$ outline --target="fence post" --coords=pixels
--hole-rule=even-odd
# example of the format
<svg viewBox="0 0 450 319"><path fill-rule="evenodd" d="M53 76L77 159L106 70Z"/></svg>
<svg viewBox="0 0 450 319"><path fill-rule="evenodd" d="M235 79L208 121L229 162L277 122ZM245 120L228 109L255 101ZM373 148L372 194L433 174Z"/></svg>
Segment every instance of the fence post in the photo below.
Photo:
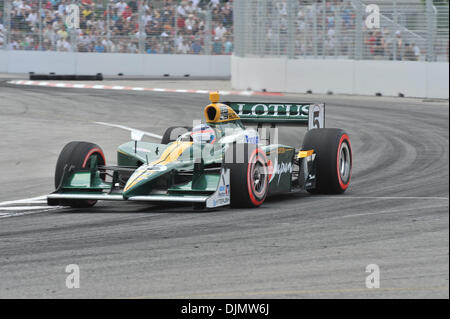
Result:
<svg viewBox="0 0 450 319"><path fill-rule="evenodd" d="M39 0L38 9L39 27L38 39L39 43L38 47L38 51L42 51L42 0Z"/></svg>
<svg viewBox="0 0 450 319"><path fill-rule="evenodd" d="M174 50L174 54L175 54L179 53L177 52L178 48L177 44L178 40L178 32L179 34L178 25L178 8L179 7L175 6L174 15L174 25L173 40Z"/></svg>
<svg viewBox="0 0 450 319"><path fill-rule="evenodd" d="M398 23L398 17L397 4L397 0L393 0L393 10L394 26L397 28L399 24ZM393 50L393 59L394 61L397 60L398 52L397 39L395 38L395 34L394 32Z"/></svg>
<svg viewBox="0 0 450 319"><path fill-rule="evenodd" d="M4 51L9 49L10 31L11 26L10 22L11 6L11 0L4 0L4 12L3 16L4 34L3 47Z"/></svg>
<svg viewBox="0 0 450 319"><path fill-rule="evenodd" d="M206 32L205 37L205 51L206 55L211 55L212 49L212 43L211 39L212 35L212 22L211 24L212 15L211 11L212 3L209 3L207 7L206 15L205 32Z"/></svg>
<svg viewBox="0 0 450 319"><path fill-rule="evenodd" d="M70 43L72 52L76 52L78 51L77 44L77 26L74 24L73 26L68 28L69 30ZM78 10L79 10L78 0L72 0L72 4L76 5L78 8ZM75 23L76 18L77 19L75 16L73 18ZM78 12L77 10L76 14L79 14L79 11Z"/></svg>
<svg viewBox="0 0 450 319"><path fill-rule="evenodd" d="M240 23L240 15L238 1L233 1L232 6L233 4L233 22L234 30L238 29L242 29L242 28L239 23ZM236 32L233 32L233 42L234 50L233 54L237 56L241 56L241 45L240 40L241 39L236 36Z"/></svg>
<svg viewBox="0 0 450 319"><path fill-rule="evenodd" d="M143 16L143 11L144 7L143 4L143 0L139 0L138 3L138 31L139 29L138 47L139 53L142 54L145 52L145 37L144 33Z"/></svg>
<svg viewBox="0 0 450 319"><path fill-rule="evenodd" d="M323 7L322 18L322 58L325 59L326 51L326 0L323 0L322 9Z"/></svg>
<svg viewBox="0 0 450 319"><path fill-rule="evenodd" d="M341 49L339 38L341 35L341 29L340 31L341 23L341 10L340 6L338 6L336 7L335 16L335 23L334 28L335 26L335 32L333 37L334 45L334 51L335 57L339 56Z"/></svg>
<svg viewBox="0 0 450 319"><path fill-rule="evenodd" d="M314 2L313 7L314 12L313 19L313 48L314 58L316 59L318 56L318 46L317 39L318 35L317 28L317 21L318 17L317 12L318 11L316 2L315 4Z"/></svg>
<svg viewBox="0 0 450 319"><path fill-rule="evenodd" d="M295 22L296 14L295 9L294 0L288 0L288 8L287 6L288 14L288 58L290 59L294 59L295 57Z"/></svg>
<svg viewBox="0 0 450 319"><path fill-rule="evenodd" d="M434 14L433 1L431 0L426 0L426 4L427 26L427 48L426 61L430 62L434 60L434 53L433 46L435 33L434 30Z"/></svg>
<svg viewBox="0 0 450 319"><path fill-rule="evenodd" d="M109 2L106 4L107 16L107 27L106 25L107 31L107 44L108 42L107 48L107 52L111 52L111 30L110 15L111 5Z"/></svg>
<svg viewBox="0 0 450 319"><path fill-rule="evenodd" d="M353 1L356 11L355 32L355 59L357 60L361 60L362 58L362 47L363 43L362 24L363 14L362 9L363 11L363 5L355 1Z"/></svg>

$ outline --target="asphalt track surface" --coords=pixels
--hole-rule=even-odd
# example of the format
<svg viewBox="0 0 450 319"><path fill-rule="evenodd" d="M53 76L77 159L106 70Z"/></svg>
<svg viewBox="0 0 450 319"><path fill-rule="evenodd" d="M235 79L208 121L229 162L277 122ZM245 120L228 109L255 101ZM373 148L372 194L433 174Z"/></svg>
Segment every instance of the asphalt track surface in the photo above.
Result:
<svg viewBox="0 0 450 319"><path fill-rule="evenodd" d="M353 178L349 189L343 196L313 196L306 193L271 198L259 209L225 209L204 212L194 211L189 207L173 207L104 202L91 209L24 209L23 205L17 212L10 208L7 212L11 217L0 218L0 298L353 298L449 298L449 101L430 101L383 98L332 97L323 98L327 104L327 127L341 127L350 134L354 155ZM39 196L53 191L54 168L59 152L66 143L73 140L92 141L103 147L109 164L115 164L117 145L129 140L129 133L119 129L93 124L97 121L126 125L162 135L166 127L176 124L187 125L200 118L207 101L207 95L58 89L33 87L15 87L2 84L0 88L0 202ZM65 266L69 264L78 264L81 272L81 288L67 290ZM380 267L380 289L367 289L365 283L369 263ZM283 132L282 142L299 144L301 132ZM296 95L263 99L267 101L300 102L306 98ZM263 98L239 98L254 102ZM307 100L316 101L319 97L309 96ZM44 205L40 199L34 205Z"/></svg>

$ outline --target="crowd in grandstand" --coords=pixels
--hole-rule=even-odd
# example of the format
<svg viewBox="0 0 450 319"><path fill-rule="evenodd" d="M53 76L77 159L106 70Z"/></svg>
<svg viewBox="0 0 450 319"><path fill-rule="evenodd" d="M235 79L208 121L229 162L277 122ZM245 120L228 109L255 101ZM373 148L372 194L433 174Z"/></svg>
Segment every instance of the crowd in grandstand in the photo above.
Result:
<svg viewBox="0 0 450 319"><path fill-rule="evenodd" d="M129 53L170 54L231 54L233 50L233 0L142 0L11 0L10 27L8 46L10 50L28 50ZM349 0L328 0L325 7L317 0L299 0L298 10L295 16L295 52L296 56L327 55L349 56L353 54L355 39L356 13ZM418 45L403 40L401 31L377 30L373 31L365 29L363 39L364 58L372 58L418 60L421 54ZM286 0L278 0L266 8L267 20L265 46L262 53L270 55L286 54L289 46L288 31L288 8ZM66 21L68 6L75 2L79 7L79 28L72 31L67 28ZM0 47L6 38L5 18L0 7Z"/></svg>
<svg viewBox="0 0 450 319"><path fill-rule="evenodd" d="M82 0L78 1L66 0L41 0L41 19L39 19L39 0L12 0L12 7L10 17L9 48L13 50L71 51L90 52L137 53L141 50L148 53L217 54L231 54L233 48L232 39L232 0L161 0L157 1L145 0L141 2L137 0ZM74 31L69 30L66 25L66 18L68 7L73 1L79 5L79 28ZM3 9L0 13L0 45L2 45L6 33L3 21ZM141 30L138 26L141 18Z"/></svg>
<svg viewBox="0 0 450 319"><path fill-rule="evenodd" d="M294 48L296 56L335 56L352 57L355 53L356 31L357 21L355 8L350 0L327 0L324 7L322 1L308 0L299 0L298 9L295 16L295 40ZM367 29L363 18L360 22L363 38L361 51L364 59L376 59L419 60L421 53L417 44L404 37L399 30L383 27L374 31ZM288 5L286 0L280 0L266 6L264 14L269 17L264 49L265 53L275 55L288 55L291 40L288 33ZM257 50L261 50L256 44Z"/></svg>

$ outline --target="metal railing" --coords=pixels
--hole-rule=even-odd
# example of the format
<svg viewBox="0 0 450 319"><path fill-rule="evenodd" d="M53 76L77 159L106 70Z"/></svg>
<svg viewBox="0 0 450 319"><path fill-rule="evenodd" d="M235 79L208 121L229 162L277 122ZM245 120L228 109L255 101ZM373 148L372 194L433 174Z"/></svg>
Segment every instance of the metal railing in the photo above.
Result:
<svg viewBox="0 0 450 319"><path fill-rule="evenodd" d="M235 0L234 4L235 54L239 56L305 58L326 59L330 58L376 60L448 61L448 0L438 0L433 4L432 0L386 1L373 0L367 3L357 0ZM376 4L377 11L370 10L369 4Z"/></svg>
<svg viewBox="0 0 450 319"><path fill-rule="evenodd" d="M66 52L93 52L166 54L212 54L216 55L231 54L233 49L232 34L232 4L222 1L217 5L208 1L201 1L197 7L184 0L176 1L166 4L162 1L136 0L0 0L0 49L9 50L57 51ZM77 8L74 14L69 7L74 4Z"/></svg>

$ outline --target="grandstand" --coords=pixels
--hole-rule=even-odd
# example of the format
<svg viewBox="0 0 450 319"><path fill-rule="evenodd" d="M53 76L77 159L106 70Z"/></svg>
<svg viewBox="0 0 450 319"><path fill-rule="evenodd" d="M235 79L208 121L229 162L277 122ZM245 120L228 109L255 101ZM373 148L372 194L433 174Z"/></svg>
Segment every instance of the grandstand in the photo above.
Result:
<svg viewBox="0 0 450 319"><path fill-rule="evenodd" d="M448 61L448 0L435 0L433 7L428 7L422 0L370 1L379 5L381 12L381 29L369 30L361 23L367 3L356 0L311 0L245 1L245 7L236 7L231 0L28 0L0 0L0 49L12 50L75 52L165 54L230 55L235 49L237 54L261 56L286 56L300 58L315 58L320 57L333 58L375 60ZM66 21L70 4L79 5L79 28L68 28ZM238 24L247 21L246 30L237 40L233 39L233 8L236 12Z"/></svg>
<svg viewBox="0 0 450 319"><path fill-rule="evenodd" d="M0 0L0 47L7 50L21 50L74 52L91 52L169 54L211 54L216 55L231 54L233 46L232 41L232 1L206 0L184 0L180 1L168 0L151 1L125 0L81 0L77 1L67 0ZM73 3L79 5L79 28L71 29L67 27L66 20L69 5Z"/></svg>

